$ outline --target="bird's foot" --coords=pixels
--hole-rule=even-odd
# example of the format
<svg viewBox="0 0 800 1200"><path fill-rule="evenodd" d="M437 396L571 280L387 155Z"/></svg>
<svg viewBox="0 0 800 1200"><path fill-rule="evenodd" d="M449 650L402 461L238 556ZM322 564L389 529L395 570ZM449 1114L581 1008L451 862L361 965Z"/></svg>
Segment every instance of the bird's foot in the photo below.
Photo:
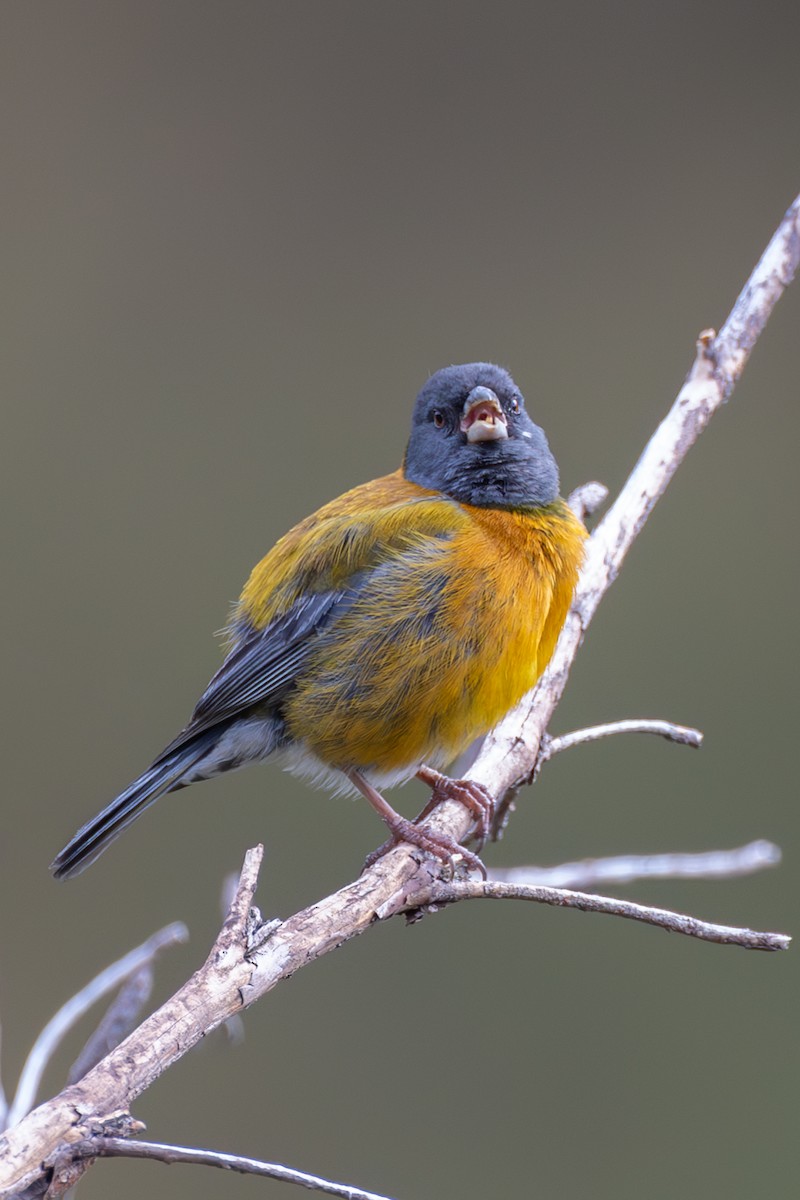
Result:
<svg viewBox="0 0 800 1200"><path fill-rule="evenodd" d="M475 838L478 850L481 850L489 838L495 811L495 801L487 789L475 781L464 779L452 779L429 767L423 765L417 773L417 777L433 789L431 799L416 821L420 821L439 804L448 799L456 800L464 806L473 817L475 822L474 828L470 836Z"/></svg>
<svg viewBox="0 0 800 1200"><path fill-rule="evenodd" d="M365 797L387 826L391 834L390 839L366 858L364 869L370 867L399 842L408 842L436 858L452 876L459 861L469 869L476 869L483 878L487 877L486 869L478 856L467 850L452 837L422 828L420 823L435 804L428 805L416 821L412 822L398 814L358 770L350 770L348 776L352 782ZM429 772L429 781L436 785L440 780L450 785L454 782L426 768L421 769ZM434 794L437 804L446 797Z"/></svg>
<svg viewBox="0 0 800 1200"><path fill-rule="evenodd" d="M402 842L409 843L430 854L442 864L449 877L453 877L457 865L462 864L468 869L477 870L483 879L487 879L487 871L480 858L450 836L423 829L416 823L397 815L397 821L389 825L393 835L365 859L363 870L367 870L389 851Z"/></svg>

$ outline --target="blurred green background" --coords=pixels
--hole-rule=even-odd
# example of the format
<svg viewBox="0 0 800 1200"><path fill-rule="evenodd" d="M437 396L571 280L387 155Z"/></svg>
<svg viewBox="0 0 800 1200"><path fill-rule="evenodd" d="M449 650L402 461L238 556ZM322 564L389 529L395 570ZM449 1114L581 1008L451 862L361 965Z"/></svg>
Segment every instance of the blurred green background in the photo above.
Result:
<svg viewBox="0 0 800 1200"><path fill-rule="evenodd" d="M331 799L268 767L215 781L163 801L79 881L56 886L46 866L69 835L146 765L184 722L220 656L214 637L251 566L293 522L339 492L398 464L417 388L440 365L483 357L511 368L559 458L565 491L591 477L618 488L680 385L701 327L720 324L799 184L798 6L786 3L301 3L6 0L0 15L3 270L4 784L0 1006L7 1091L43 1021L93 973L172 918L189 921L193 941L161 963L157 998L166 997L204 957L218 926L221 881L258 839L268 847L258 900L266 913L286 915L351 878L382 833L365 803ZM134 1105L152 1137L271 1158L399 1197L559 1196L625 1200L796 1194L798 958L700 944L623 922L527 906L465 905L408 929L395 921L303 972L249 1012L242 1046L215 1034ZM796 783L800 283L781 303L734 398L695 447L603 604L574 670L554 729L643 714L700 725L707 739L700 753L632 737L573 751L548 768L487 863L556 862L586 855L727 847L764 835L784 846L781 869L731 882L638 884L623 894L726 922L798 932ZM101 1162L81 1186L81 1197L292 1195L288 1187L197 1169ZM47 1076L47 1094L59 1088L77 1036ZM424 797L416 785L394 798L410 814Z"/></svg>

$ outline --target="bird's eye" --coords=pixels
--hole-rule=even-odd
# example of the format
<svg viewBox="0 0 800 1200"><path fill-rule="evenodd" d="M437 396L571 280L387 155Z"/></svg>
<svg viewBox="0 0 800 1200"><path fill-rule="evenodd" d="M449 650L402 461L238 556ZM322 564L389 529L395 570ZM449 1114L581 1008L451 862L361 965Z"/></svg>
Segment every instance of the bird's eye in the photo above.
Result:
<svg viewBox="0 0 800 1200"><path fill-rule="evenodd" d="M441 410L435 409L432 414L432 419L434 424L437 429L441 429L445 424L445 416Z"/></svg>
<svg viewBox="0 0 800 1200"><path fill-rule="evenodd" d="M515 415L519 414L520 410L520 406L518 401L516 398L512 398L510 405L510 411Z"/></svg>

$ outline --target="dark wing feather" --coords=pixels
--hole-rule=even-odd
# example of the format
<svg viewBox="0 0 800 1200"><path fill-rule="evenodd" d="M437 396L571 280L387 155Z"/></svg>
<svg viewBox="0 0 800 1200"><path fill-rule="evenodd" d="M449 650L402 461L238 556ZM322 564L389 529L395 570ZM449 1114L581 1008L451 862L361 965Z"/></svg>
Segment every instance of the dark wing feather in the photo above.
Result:
<svg viewBox="0 0 800 1200"><path fill-rule="evenodd" d="M163 794L183 785L187 773L215 745L218 735L216 727L258 703L276 702L291 683L314 644L315 635L330 619L338 605L340 613L347 593L330 592L304 597L262 631L251 633L230 653L201 698L189 724L156 759L153 764L102 812L81 828L51 865L57 879L76 875L97 858L107 845Z"/></svg>
<svg viewBox="0 0 800 1200"><path fill-rule="evenodd" d="M276 703L291 684L314 645L315 634L330 621L334 611L341 606L347 594L339 590L305 596L263 630L249 634L232 650L212 679L197 704L188 725L164 750L158 762L200 734L258 704Z"/></svg>

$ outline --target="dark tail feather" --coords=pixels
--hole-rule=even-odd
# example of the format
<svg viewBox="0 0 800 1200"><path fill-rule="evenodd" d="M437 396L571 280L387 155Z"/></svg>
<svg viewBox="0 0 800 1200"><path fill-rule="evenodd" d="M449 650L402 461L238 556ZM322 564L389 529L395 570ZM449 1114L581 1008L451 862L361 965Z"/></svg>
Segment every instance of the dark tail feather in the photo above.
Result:
<svg viewBox="0 0 800 1200"><path fill-rule="evenodd" d="M81 828L55 858L50 868L56 879L69 878L78 874L95 861L111 842L147 808L163 795L179 786L186 773L207 751L218 735L218 730L210 730L179 750L160 758L100 813Z"/></svg>

